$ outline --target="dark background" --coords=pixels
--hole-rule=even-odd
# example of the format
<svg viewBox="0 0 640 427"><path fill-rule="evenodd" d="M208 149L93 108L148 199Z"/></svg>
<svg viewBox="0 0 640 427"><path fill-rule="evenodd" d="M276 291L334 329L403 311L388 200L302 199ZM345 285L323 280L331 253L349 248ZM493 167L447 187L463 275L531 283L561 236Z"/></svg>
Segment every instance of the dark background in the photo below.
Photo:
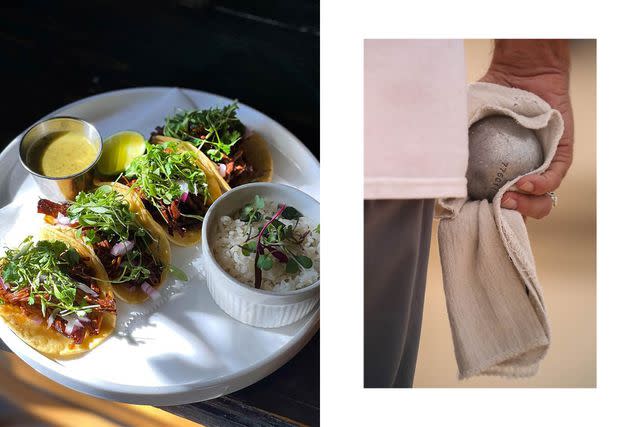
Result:
<svg viewBox="0 0 640 427"><path fill-rule="evenodd" d="M193 0L171 1L115 1L93 0L81 2L25 1L14 7L3 6L0 16L0 72L3 100L3 119L0 125L0 140L4 145L41 117L70 102L110 90L142 86L176 86L198 89L237 99L265 113L289 129L319 157L319 1L304 0L251 2L239 0L219 1Z"/></svg>
<svg viewBox="0 0 640 427"><path fill-rule="evenodd" d="M79 2L32 1L4 3L0 15L0 79L2 91L0 130L0 149L4 148L11 140L43 116L64 105L91 95L117 89L144 86L176 86L197 89L234 98L269 115L296 135L315 155L319 158L319 1L306 0L286 1L212 1L202 0L162 1L114 1L94 0ZM319 423L319 333L298 355L275 373L254 385L224 398L197 404L164 408L206 424L232 425L252 423L279 424L284 417L297 422L314 425Z"/></svg>

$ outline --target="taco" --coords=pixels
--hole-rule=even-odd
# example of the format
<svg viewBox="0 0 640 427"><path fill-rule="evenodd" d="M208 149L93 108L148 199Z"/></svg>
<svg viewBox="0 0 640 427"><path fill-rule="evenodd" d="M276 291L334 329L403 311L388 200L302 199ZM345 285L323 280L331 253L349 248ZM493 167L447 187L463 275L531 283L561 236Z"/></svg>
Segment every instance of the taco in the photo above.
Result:
<svg viewBox="0 0 640 427"><path fill-rule="evenodd" d="M38 203L38 213L45 214L45 221L58 232L66 234L86 245L88 249L100 262L104 272L109 278L116 296L129 303L142 303L150 297L156 299L159 295L158 290L166 280L170 263L170 252L169 243L163 230L141 210L140 206L129 202L126 194L134 190L116 183L105 183L90 193L80 192L73 202L58 203L42 198Z"/></svg>
<svg viewBox="0 0 640 427"><path fill-rule="evenodd" d="M147 143L145 154L134 159L118 182L128 187L126 196L132 208L137 212L144 224L154 222L162 229L169 240L179 246L191 246L200 241L202 222L210 204L221 195L211 164L204 163L198 151L188 143L171 141L158 145Z"/></svg>
<svg viewBox="0 0 640 427"><path fill-rule="evenodd" d="M29 236L17 248L7 249L5 254L0 260L0 316L19 337L33 348L48 356L56 358L66 358L78 355L94 348L105 340L114 330L116 318L116 305L111 286L98 260L87 248L75 239L43 229L41 235L42 240L36 242Z"/></svg>
<svg viewBox="0 0 640 427"><path fill-rule="evenodd" d="M223 193L232 188L250 182L270 182L272 178L273 165L272 158L267 142L257 133L249 131L237 117L236 113L238 108L237 101L223 107L189 111L182 111L165 119L165 125L156 129L151 136L151 142L160 143L172 140L178 140L190 143L199 150L211 165Z"/></svg>

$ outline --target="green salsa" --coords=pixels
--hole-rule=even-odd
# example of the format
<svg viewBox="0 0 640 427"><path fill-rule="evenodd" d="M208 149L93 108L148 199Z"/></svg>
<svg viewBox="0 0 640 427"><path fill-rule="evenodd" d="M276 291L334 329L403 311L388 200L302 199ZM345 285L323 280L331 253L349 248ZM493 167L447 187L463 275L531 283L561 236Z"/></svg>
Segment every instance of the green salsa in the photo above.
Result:
<svg viewBox="0 0 640 427"><path fill-rule="evenodd" d="M27 156L28 163L33 170L43 175L50 177L63 177L76 174L84 170L94 162L98 154L96 147L87 137L79 133L66 131L64 132L56 132L45 136L34 143Z"/></svg>

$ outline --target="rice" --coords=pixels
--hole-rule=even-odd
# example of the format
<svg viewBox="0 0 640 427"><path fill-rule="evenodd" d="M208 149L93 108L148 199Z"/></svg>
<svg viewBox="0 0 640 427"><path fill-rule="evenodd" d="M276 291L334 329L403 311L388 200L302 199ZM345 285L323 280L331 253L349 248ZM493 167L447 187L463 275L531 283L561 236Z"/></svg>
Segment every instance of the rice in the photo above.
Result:
<svg viewBox="0 0 640 427"><path fill-rule="evenodd" d="M217 227L212 249L216 260L225 271L244 284L253 288L255 279L254 271L255 253L251 253L247 256L243 254L240 246L246 242L247 234L247 223L229 216L221 216L218 221ZM285 271L286 264L274 260L272 268L262 272L262 278L261 289L276 292L286 292L307 287L319 280L320 262L319 256L320 250L319 233L315 232L316 224L311 223L308 218L303 216L299 220L295 235L301 235L308 230L310 231L301 243L300 249L304 255L311 259L313 264L311 268L307 269L301 268L299 272L292 274ZM262 211L270 218L278 209L276 203L265 199L265 207ZM296 221L291 221L278 217L279 221L286 225L294 225ZM259 230L254 223L251 234L255 237ZM258 224L262 227L266 221L262 220Z"/></svg>

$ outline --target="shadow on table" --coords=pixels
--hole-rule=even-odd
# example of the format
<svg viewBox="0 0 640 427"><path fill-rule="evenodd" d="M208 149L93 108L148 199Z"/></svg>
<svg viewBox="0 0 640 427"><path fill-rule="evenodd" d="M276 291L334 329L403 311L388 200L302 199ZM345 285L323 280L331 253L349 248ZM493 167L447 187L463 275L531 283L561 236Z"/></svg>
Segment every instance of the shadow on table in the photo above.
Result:
<svg viewBox="0 0 640 427"><path fill-rule="evenodd" d="M74 426L78 425L99 426L157 426L161 427L178 426L195 426L191 421L184 420L149 407L111 402L89 396L69 389L52 381L35 371L13 354L0 351L0 426Z"/></svg>

